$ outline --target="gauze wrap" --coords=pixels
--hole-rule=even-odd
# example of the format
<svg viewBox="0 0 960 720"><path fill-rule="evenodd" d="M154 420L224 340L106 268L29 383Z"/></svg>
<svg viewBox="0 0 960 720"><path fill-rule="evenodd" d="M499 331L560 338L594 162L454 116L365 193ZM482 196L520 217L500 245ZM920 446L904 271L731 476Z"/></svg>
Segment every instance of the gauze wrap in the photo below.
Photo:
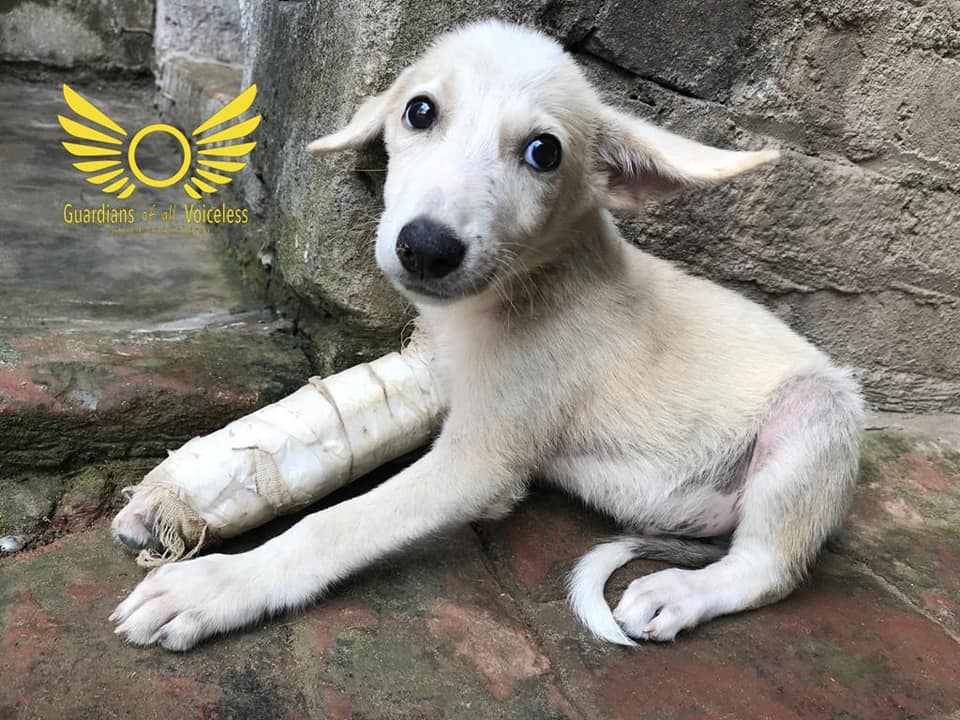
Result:
<svg viewBox="0 0 960 720"><path fill-rule="evenodd" d="M190 557L209 541L232 537L281 515L299 510L381 465L426 444L439 427L446 408L446 398L432 368L425 344L417 334L405 349L322 379L315 377L291 395L235 421L211 434L191 439L145 476L140 484L124 490L129 502L113 521L114 534L123 541L147 545L138 556L138 564L148 567Z"/></svg>

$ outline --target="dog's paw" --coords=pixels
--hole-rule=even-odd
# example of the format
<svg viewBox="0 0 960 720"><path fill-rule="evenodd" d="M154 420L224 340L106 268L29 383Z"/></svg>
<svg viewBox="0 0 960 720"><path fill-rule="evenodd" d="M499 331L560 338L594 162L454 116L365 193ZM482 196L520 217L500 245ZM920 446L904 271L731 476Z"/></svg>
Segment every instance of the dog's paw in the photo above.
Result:
<svg viewBox="0 0 960 720"><path fill-rule="evenodd" d="M635 639L665 642L672 641L681 630L690 628L706 619L711 602L708 589L704 588L696 571L668 569L644 577L631 582L613 613L614 617L623 628L626 634Z"/></svg>
<svg viewBox="0 0 960 720"><path fill-rule="evenodd" d="M241 573L236 556L212 555L163 566L148 575L114 611L109 619L117 625L115 632L134 645L145 646L156 644L173 651L185 651L209 636L242 626L260 617L267 609L263 593L263 582L252 582L249 573Z"/></svg>

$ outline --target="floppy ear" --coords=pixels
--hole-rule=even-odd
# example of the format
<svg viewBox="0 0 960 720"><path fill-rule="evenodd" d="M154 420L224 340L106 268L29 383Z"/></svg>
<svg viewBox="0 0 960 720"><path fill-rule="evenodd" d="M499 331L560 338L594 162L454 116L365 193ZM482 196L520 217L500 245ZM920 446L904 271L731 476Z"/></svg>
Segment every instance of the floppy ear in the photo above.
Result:
<svg viewBox="0 0 960 720"><path fill-rule="evenodd" d="M342 129L313 141L306 146L306 151L313 156L359 147L371 141L381 133L390 106L402 89L405 79L408 75L409 69L407 67L388 89L381 93L366 99L356 111L349 123Z"/></svg>
<svg viewBox="0 0 960 720"><path fill-rule="evenodd" d="M715 184L777 159L780 154L774 150L748 152L723 150L704 145L661 129L643 120L609 108L605 108L597 140L597 166L594 171L594 184L601 205L614 210L639 210L650 196L674 192L684 188Z"/></svg>

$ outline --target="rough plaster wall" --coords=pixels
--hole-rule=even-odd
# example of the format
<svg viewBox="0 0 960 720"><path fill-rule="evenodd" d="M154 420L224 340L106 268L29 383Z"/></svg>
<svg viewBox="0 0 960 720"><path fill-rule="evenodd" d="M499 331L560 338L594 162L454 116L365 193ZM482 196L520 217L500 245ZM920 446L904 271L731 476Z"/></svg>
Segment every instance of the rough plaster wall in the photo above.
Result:
<svg viewBox="0 0 960 720"><path fill-rule="evenodd" d="M85 67L142 72L150 70L153 53L154 0L1 0L0 5L0 61L33 62L62 68Z"/></svg>
<svg viewBox="0 0 960 720"><path fill-rule="evenodd" d="M880 409L960 412L960 40L960 3L946 0L729 0L522 1L481 4L444 0L286 2L241 0L246 55L245 82L258 81L266 119L255 159L257 177L269 191L266 218L280 271L299 295L345 322L359 345L331 360L342 365L392 344L407 312L375 270L371 247L384 159L381 147L312 161L301 150L309 140L342 124L362 97L385 87L435 34L463 20L494 16L537 24L574 51L611 101L683 134L726 147L781 147L786 153L780 165L720 188L693 192L650 206L648 214L622 221L626 235L638 245L765 302L797 329L862 373L870 400Z"/></svg>
<svg viewBox="0 0 960 720"><path fill-rule="evenodd" d="M781 165L762 176L708 192L690 194L653 207L648 215L623 224L629 236L650 250L764 300L797 329L862 372L870 401L881 408L960 411L960 64L953 58L960 49L960 2L895 2L887 1L746 4L727 18L729 45L683 43L704 49L704 56L644 66L644 59L658 55L646 46L635 60L627 39L640 34L643 24L616 10L601 11L594 30L580 45L585 52L628 69L633 73L603 72L615 100L680 131L717 143L777 144L788 151ZM664 35L676 3L648 3L644 19ZM726 55L725 72L697 70Z"/></svg>
<svg viewBox="0 0 960 720"><path fill-rule="evenodd" d="M157 0L155 49L158 65L162 66L167 60L180 56L239 65L243 58L239 32L240 17L238 0Z"/></svg>

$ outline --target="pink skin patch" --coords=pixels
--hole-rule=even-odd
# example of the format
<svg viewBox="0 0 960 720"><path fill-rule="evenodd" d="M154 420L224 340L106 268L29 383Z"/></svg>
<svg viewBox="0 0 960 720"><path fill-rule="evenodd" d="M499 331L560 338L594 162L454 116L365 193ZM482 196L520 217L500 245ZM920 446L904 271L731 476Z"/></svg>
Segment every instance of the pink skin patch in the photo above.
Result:
<svg viewBox="0 0 960 720"><path fill-rule="evenodd" d="M831 395L823 380L816 377L803 377L791 383L779 403L777 403L762 425L755 444L754 454L747 473L749 479L764 463L771 453L785 441L796 436L799 425L807 422L811 415L818 415L816 410L829 402Z"/></svg>

